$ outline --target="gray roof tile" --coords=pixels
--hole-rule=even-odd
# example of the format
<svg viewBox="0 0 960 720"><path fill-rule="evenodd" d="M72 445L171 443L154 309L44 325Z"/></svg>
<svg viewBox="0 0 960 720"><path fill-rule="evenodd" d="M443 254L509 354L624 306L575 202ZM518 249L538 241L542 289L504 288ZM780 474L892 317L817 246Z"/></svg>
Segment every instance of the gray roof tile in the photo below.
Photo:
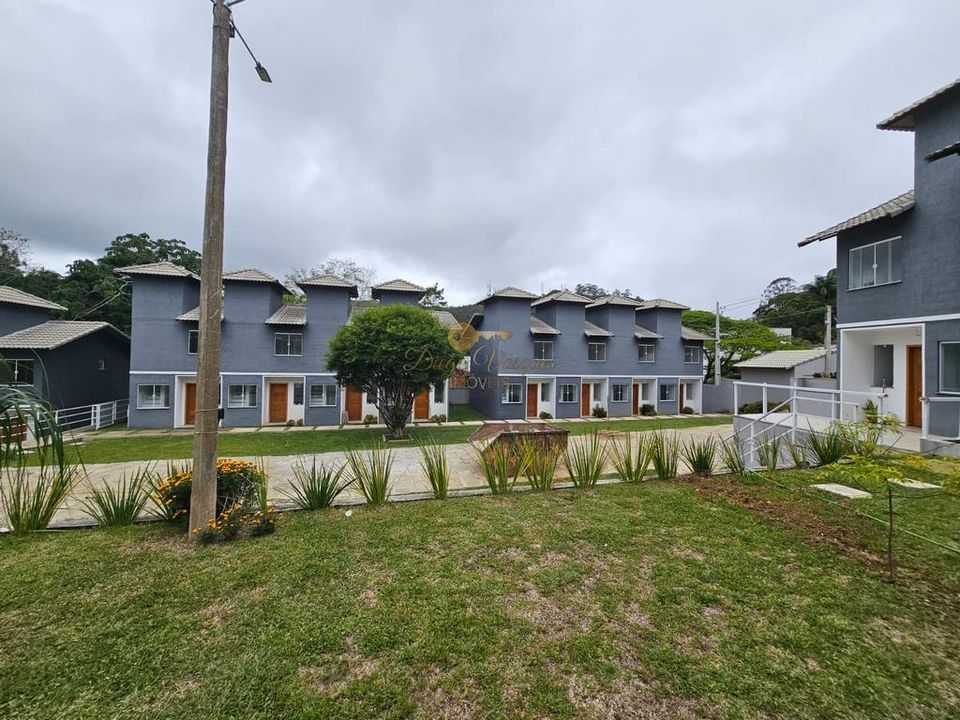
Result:
<svg viewBox="0 0 960 720"><path fill-rule="evenodd" d="M635 326L635 338L639 340L654 339L662 339L662 336L648 329L639 326Z"/></svg>
<svg viewBox="0 0 960 720"><path fill-rule="evenodd" d="M614 337L613 333L586 320L585 325L585 335L589 337Z"/></svg>
<svg viewBox="0 0 960 720"><path fill-rule="evenodd" d="M825 351L823 346L809 349L773 351L736 363L734 367L743 368L772 369L791 369L799 365L825 357Z"/></svg>
<svg viewBox="0 0 960 720"><path fill-rule="evenodd" d="M898 111L877 125L877 129L888 130L898 130L911 131L915 129L915 112L928 103L947 93L960 89L960 77L958 79L923 97L906 107Z"/></svg>
<svg viewBox="0 0 960 720"><path fill-rule="evenodd" d="M839 233L884 218L891 218L908 211L914 207L914 191L910 190L879 205L808 237L797 244L802 247L815 242L834 237Z"/></svg>
<svg viewBox="0 0 960 720"><path fill-rule="evenodd" d="M661 298L656 298L640 302L637 307L638 310L655 309L665 309L688 310L689 307L677 302Z"/></svg>
<svg viewBox="0 0 960 720"><path fill-rule="evenodd" d="M0 349L20 349L51 350L76 340L89 334L104 329L108 329L123 338L129 341L128 337L109 323L96 321L74 321L61 320L50 321L34 326L0 337Z"/></svg>
<svg viewBox="0 0 960 720"><path fill-rule="evenodd" d="M681 339L695 341L699 340L702 341L713 341L715 338L682 325L681 330Z"/></svg>
<svg viewBox="0 0 960 720"><path fill-rule="evenodd" d="M530 315L530 334L539 334L558 335L562 333L536 316Z"/></svg>
<svg viewBox="0 0 960 720"><path fill-rule="evenodd" d="M297 281L297 285L301 287L322 287L341 288L350 290L351 297L358 297L358 292L357 285L343 278L333 275L327 274L323 274Z"/></svg>
<svg viewBox="0 0 960 720"><path fill-rule="evenodd" d="M265 324L272 325L306 325L306 303L292 304L284 304L264 322Z"/></svg>
<svg viewBox="0 0 960 720"><path fill-rule="evenodd" d="M427 289L405 280L399 278L374 285L371 288L372 291L391 291L400 292L425 293Z"/></svg>
<svg viewBox="0 0 960 720"><path fill-rule="evenodd" d="M115 270L116 274L137 276L138 275L149 276L178 277L187 277L196 280L200 280L199 276L183 267L167 261L162 261L153 263L122 267Z"/></svg>
<svg viewBox="0 0 960 720"><path fill-rule="evenodd" d="M0 303L20 305L45 309L65 311L66 308L56 303L44 299L18 289L7 286L0 286Z"/></svg>
<svg viewBox="0 0 960 720"><path fill-rule="evenodd" d="M565 302L580 303L587 305L593 302L590 298L565 290L554 291L543 296L532 302L530 306L537 306L542 304L546 304L550 302Z"/></svg>
<svg viewBox="0 0 960 720"><path fill-rule="evenodd" d="M532 300L539 297L535 294L516 287L509 286L499 289L480 301L476 304L481 304L495 298L522 299L527 299Z"/></svg>
<svg viewBox="0 0 960 720"><path fill-rule="evenodd" d="M587 307L589 309L599 307L606 305L613 305L635 307L639 306L642 301L632 299L618 293L615 293L594 299Z"/></svg>

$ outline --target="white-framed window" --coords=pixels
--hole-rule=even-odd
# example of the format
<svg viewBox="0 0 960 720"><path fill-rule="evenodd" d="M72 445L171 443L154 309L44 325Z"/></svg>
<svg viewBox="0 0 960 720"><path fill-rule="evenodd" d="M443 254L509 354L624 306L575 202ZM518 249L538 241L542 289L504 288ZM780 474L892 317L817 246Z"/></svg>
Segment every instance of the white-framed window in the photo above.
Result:
<svg viewBox="0 0 960 720"><path fill-rule="evenodd" d="M170 407L170 386L165 384L143 384L137 386L137 405L138 409L166 409Z"/></svg>
<svg viewBox="0 0 960 720"><path fill-rule="evenodd" d="M540 400L543 402L550 402L550 383L540 383Z"/></svg>
<svg viewBox="0 0 960 720"><path fill-rule="evenodd" d="M442 383L434 385L434 403L440 404L444 402L445 389L445 385Z"/></svg>
<svg viewBox="0 0 960 720"><path fill-rule="evenodd" d="M302 406L304 403L304 382L295 382L293 385L293 406Z"/></svg>
<svg viewBox="0 0 960 720"><path fill-rule="evenodd" d="M638 358L641 363L655 363L655 345L645 343L638 346Z"/></svg>
<svg viewBox="0 0 960 720"><path fill-rule="evenodd" d="M852 290L898 282L901 278L900 245L901 237L897 237L849 249L848 262L848 289Z"/></svg>
<svg viewBox="0 0 960 720"><path fill-rule="evenodd" d="M611 402L627 402L630 398L630 392L629 385L620 383L611 384Z"/></svg>
<svg viewBox="0 0 960 720"><path fill-rule="evenodd" d="M602 342L588 342L588 360L592 362L602 362L606 361L606 343Z"/></svg>
<svg viewBox="0 0 960 720"><path fill-rule="evenodd" d="M195 329L190 329L188 333L187 353L193 355L198 354L199 336L199 330Z"/></svg>
<svg viewBox="0 0 960 720"><path fill-rule="evenodd" d="M228 386L228 393L227 404L228 408L252 408L257 407L257 392L258 386L255 384L232 384Z"/></svg>
<svg viewBox="0 0 960 720"><path fill-rule="evenodd" d="M661 402L672 402L676 401L677 386L674 384L659 384L659 398Z"/></svg>
<svg viewBox="0 0 960 720"><path fill-rule="evenodd" d="M577 402L577 384L560 384L560 403L573 403Z"/></svg>
<svg viewBox="0 0 960 720"><path fill-rule="evenodd" d="M302 333L275 333L275 355L280 356L302 356L303 344L303 337Z"/></svg>
<svg viewBox="0 0 960 720"><path fill-rule="evenodd" d="M0 359L0 383L16 385L33 385L35 378L35 369L34 360L30 359L18 359L4 360Z"/></svg>
<svg viewBox="0 0 960 720"><path fill-rule="evenodd" d="M700 347L696 345L686 344L684 346L684 363L702 363L701 358Z"/></svg>
<svg viewBox="0 0 960 720"><path fill-rule="evenodd" d="M874 345L874 351L873 374L873 387L894 387L894 345Z"/></svg>
<svg viewBox="0 0 960 720"><path fill-rule="evenodd" d="M523 387L521 383L512 383L504 383L501 387L501 402L504 404L518 404L522 402L522 395Z"/></svg>
<svg viewBox="0 0 960 720"><path fill-rule="evenodd" d="M539 360L554 360L554 341L550 340L534 340L534 359Z"/></svg>
<svg viewBox="0 0 960 720"><path fill-rule="evenodd" d="M310 407L331 407L337 405L337 386L333 384L316 384L310 386Z"/></svg>
<svg viewBox="0 0 960 720"><path fill-rule="evenodd" d="M960 394L960 341L940 342L939 350L940 354L940 365L939 388L940 392Z"/></svg>

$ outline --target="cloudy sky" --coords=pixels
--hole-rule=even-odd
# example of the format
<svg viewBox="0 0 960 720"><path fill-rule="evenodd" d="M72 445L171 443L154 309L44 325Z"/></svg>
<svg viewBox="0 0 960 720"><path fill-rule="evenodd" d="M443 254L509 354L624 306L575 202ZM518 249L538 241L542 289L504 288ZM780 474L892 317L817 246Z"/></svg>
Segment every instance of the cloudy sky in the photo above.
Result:
<svg viewBox="0 0 960 720"><path fill-rule="evenodd" d="M887 115L960 75L960 9L955 0L748 1L661 3L619 1L250 0L235 8L235 22L273 75L274 85L261 84L239 42L231 50L225 267L259 266L277 275L339 255L377 266L380 280L401 276L425 284L440 282L452 302L476 301L489 286L518 285L535 291L584 281L677 299L699 308L758 295L769 280L785 274L803 281L834 266L832 241L799 250L797 240L912 187L911 135L873 129ZM0 223L32 238L34 262L59 269L75 256L95 257L114 236L131 231L181 239L200 249L204 190L211 16L209 0L0 0L0 168Z"/></svg>

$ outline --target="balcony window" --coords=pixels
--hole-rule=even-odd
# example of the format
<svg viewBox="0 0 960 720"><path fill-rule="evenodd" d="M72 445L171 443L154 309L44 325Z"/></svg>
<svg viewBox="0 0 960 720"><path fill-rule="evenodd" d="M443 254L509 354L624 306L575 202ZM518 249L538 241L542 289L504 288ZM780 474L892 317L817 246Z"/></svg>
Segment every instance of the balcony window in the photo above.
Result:
<svg viewBox="0 0 960 720"><path fill-rule="evenodd" d="M954 393L960 393L960 342L942 342L940 345L940 377L939 388L941 392Z"/></svg>
<svg viewBox="0 0 960 720"><path fill-rule="evenodd" d="M302 406L304 403L304 382L295 382L293 386L293 406Z"/></svg>
<svg viewBox="0 0 960 720"><path fill-rule="evenodd" d="M554 360L554 341L539 341L534 341L534 359L539 360Z"/></svg>
<svg viewBox="0 0 960 720"><path fill-rule="evenodd" d="M894 350L893 345L874 345L874 352L873 377L873 387L894 387L894 382L893 378L894 370Z"/></svg>
<svg viewBox="0 0 960 720"><path fill-rule="evenodd" d="M522 383L507 383L501 386L501 402L504 404L518 404L522 402Z"/></svg>
<svg viewBox="0 0 960 720"><path fill-rule="evenodd" d="M602 362L606 361L606 344L601 342L590 342L588 345L588 360L592 362Z"/></svg>
<svg viewBox="0 0 960 720"><path fill-rule="evenodd" d="M897 237L875 243L849 249L848 280L848 289L853 290L898 282L901 278L900 245L901 237Z"/></svg>
<svg viewBox="0 0 960 720"><path fill-rule="evenodd" d="M257 407L257 385L253 384L228 385L228 397L227 404L229 408L252 408Z"/></svg>
<svg viewBox="0 0 960 720"><path fill-rule="evenodd" d="M275 355L280 356L302 356L303 338L302 333L275 333Z"/></svg>
<svg viewBox="0 0 960 720"><path fill-rule="evenodd" d="M638 354L640 363L655 363L655 346L652 344L640 344L638 347L639 351Z"/></svg>
<svg viewBox="0 0 960 720"><path fill-rule="evenodd" d="M440 404L444 402L445 390L445 385L442 383L434 385L434 403Z"/></svg>
<svg viewBox="0 0 960 720"><path fill-rule="evenodd" d="M138 409L165 409L169 408L170 385L156 384L145 384L137 386L137 405Z"/></svg>
<svg viewBox="0 0 960 720"><path fill-rule="evenodd" d="M543 402L550 402L550 383L540 383L540 400Z"/></svg>

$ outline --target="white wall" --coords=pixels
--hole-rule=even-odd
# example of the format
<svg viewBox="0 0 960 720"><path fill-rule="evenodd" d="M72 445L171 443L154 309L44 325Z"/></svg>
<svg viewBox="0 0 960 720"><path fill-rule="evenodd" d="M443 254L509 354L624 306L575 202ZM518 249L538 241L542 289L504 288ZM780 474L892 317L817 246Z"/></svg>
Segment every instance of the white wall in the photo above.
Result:
<svg viewBox="0 0 960 720"><path fill-rule="evenodd" d="M893 345L893 370L894 386L887 389L887 396L884 402L884 411L905 421L906 413L907 346L923 344L922 331L921 326L866 329L841 329L841 362L839 382L841 390L879 392L881 388L873 386L874 352L874 345Z"/></svg>

